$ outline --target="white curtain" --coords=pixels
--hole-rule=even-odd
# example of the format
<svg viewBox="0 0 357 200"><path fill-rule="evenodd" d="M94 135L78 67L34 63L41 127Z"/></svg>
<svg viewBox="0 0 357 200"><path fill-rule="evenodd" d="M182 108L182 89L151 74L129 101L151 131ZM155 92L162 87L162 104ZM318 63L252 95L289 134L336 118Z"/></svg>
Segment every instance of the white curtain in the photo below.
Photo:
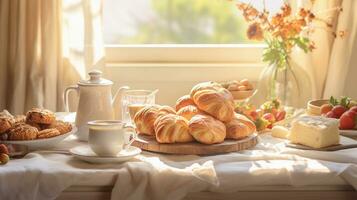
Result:
<svg viewBox="0 0 357 200"><path fill-rule="evenodd" d="M59 111L63 109L62 95L64 89L67 85L76 83L80 78L84 78L88 69L102 66L104 54L102 42L101 27L101 0L95 0L0 0L0 109L7 109L15 114L23 113L32 107L44 107L55 111Z"/></svg>

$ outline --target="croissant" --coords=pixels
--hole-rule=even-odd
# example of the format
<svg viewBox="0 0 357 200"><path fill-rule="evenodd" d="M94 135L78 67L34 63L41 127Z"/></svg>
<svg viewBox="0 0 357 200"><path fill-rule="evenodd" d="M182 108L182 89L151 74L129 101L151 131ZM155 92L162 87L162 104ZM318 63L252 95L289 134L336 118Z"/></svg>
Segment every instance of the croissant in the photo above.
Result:
<svg viewBox="0 0 357 200"><path fill-rule="evenodd" d="M159 117L160 115L171 114L176 114L176 111L172 108L169 106L160 106L159 111L158 109L159 114L158 112Z"/></svg>
<svg viewBox="0 0 357 200"><path fill-rule="evenodd" d="M190 120L193 116L198 114L203 112L201 111L197 108L198 107L191 105L187 105L189 106L183 107L182 108L178 110L177 115L179 115L187 119L188 120Z"/></svg>
<svg viewBox="0 0 357 200"><path fill-rule="evenodd" d="M196 85L192 88L190 94L190 96L193 100L193 96L197 93L196 92L203 90L214 90L216 91L220 89L220 88L224 88L220 85L221 84L211 81L207 82L203 82Z"/></svg>
<svg viewBox="0 0 357 200"><path fill-rule="evenodd" d="M226 89L221 87L222 88L210 89L205 89L196 91L193 96L193 100L199 109L200 109L206 112L221 121L226 122L231 121L234 115L234 103L233 98L230 92Z"/></svg>
<svg viewBox="0 0 357 200"><path fill-rule="evenodd" d="M198 114L193 117L189 122L189 131L192 136L199 142L204 144L208 144L221 143L223 142L226 136L226 128L224 124L220 121L208 115Z"/></svg>
<svg viewBox="0 0 357 200"><path fill-rule="evenodd" d="M136 126L136 128L139 134L143 134L155 136L154 127L154 123L158 116L159 112L160 106L156 105L148 105L141 109L135 114L134 118L134 122Z"/></svg>
<svg viewBox="0 0 357 200"><path fill-rule="evenodd" d="M188 121L183 117L177 115L171 114L165 114L167 115L162 115L156 119L155 123L154 123L156 138L157 142L162 143L170 143L189 142L194 141L194 138L190 135L188 125Z"/></svg>
<svg viewBox="0 0 357 200"><path fill-rule="evenodd" d="M189 105L195 105L195 104L191 98L190 95L185 95L181 97L176 101L175 109L176 107L176 111L179 111L180 109Z"/></svg>
<svg viewBox="0 0 357 200"><path fill-rule="evenodd" d="M240 114L235 114L235 115L231 121L227 123L225 123L226 127L226 138L233 139L242 139L250 135L255 132L256 128L255 124L246 117Z"/></svg>

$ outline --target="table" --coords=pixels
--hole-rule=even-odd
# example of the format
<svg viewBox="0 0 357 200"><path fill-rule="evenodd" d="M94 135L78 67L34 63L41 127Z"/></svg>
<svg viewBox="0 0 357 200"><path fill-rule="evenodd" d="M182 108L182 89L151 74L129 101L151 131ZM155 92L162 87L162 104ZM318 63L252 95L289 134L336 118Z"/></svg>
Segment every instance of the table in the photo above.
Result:
<svg viewBox="0 0 357 200"><path fill-rule="evenodd" d="M283 140L272 138L269 133L260 135L260 143L253 149L240 152L221 155L205 156L184 156L166 155L144 152L129 162L121 164L114 164L95 165L83 162L74 158L70 155L46 152L36 152L28 154L25 158L11 161L5 166L0 167L0 199L111 199L143 199L147 198L156 199L236 199L279 199L283 198L296 199L356 199L357 177L357 154L355 149L350 149L333 152L319 152L299 150L286 148ZM73 135L54 148L59 150L68 149L75 146L87 144L76 140Z"/></svg>

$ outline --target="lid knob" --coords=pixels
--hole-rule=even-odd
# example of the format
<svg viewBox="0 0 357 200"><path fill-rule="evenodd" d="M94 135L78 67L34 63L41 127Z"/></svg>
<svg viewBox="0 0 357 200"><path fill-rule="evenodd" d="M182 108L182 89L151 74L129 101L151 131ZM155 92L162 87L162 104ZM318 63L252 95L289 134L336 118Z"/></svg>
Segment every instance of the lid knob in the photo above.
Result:
<svg viewBox="0 0 357 200"><path fill-rule="evenodd" d="M90 80L88 81L94 82L98 82L101 78L102 72L99 70L93 70L89 72L88 75L90 76Z"/></svg>

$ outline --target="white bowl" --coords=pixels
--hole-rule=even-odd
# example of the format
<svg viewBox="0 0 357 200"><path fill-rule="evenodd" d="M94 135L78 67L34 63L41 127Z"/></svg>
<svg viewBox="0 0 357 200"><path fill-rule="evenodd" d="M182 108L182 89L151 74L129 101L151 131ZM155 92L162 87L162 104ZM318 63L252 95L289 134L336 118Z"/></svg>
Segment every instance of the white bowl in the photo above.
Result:
<svg viewBox="0 0 357 200"><path fill-rule="evenodd" d="M70 135L76 132L77 130L77 129L74 125L72 129L70 132L54 137L42 139L29 140L13 141L8 140L4 141L1 141L1 143L10 144L18 144L27 146L29 149L30 150L45 149L49 149L54 147L63 140Z"/></svg>

